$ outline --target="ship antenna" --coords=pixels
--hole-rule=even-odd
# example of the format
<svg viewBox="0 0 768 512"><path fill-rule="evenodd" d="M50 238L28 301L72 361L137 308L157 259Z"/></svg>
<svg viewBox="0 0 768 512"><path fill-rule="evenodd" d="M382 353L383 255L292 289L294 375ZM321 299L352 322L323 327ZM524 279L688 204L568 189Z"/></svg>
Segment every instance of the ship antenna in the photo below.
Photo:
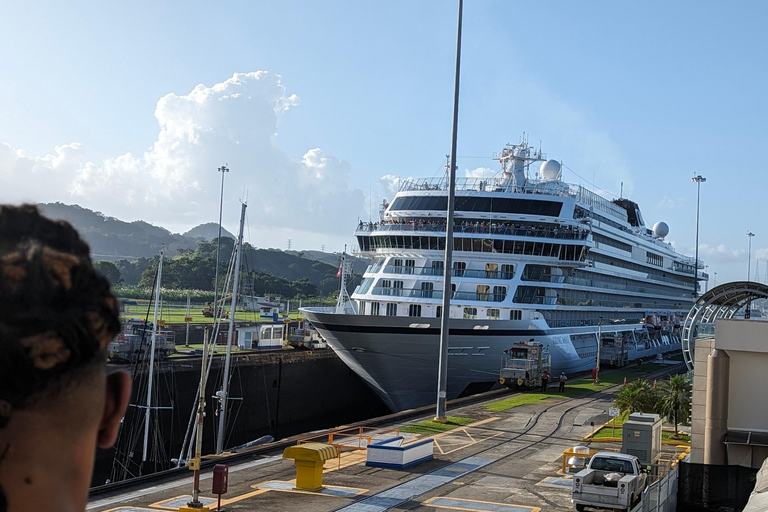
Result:
<svg viewBox="0 0 768 512"><path fill-rule="evenodd" d="M620 198L623 198L623 180L621 183L620 194Z"/></svg>

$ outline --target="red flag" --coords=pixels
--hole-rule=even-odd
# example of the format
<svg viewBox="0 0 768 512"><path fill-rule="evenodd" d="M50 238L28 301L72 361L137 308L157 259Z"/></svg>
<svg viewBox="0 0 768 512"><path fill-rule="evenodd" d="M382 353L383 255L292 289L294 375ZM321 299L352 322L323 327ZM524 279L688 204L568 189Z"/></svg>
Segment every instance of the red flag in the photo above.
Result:
<svg viewBox="0 0 768 512"><path fill-rule="evenodd" d="M337 273L336 278L340 278L342 274L342 267L340 264L340 266Z"/></svg>

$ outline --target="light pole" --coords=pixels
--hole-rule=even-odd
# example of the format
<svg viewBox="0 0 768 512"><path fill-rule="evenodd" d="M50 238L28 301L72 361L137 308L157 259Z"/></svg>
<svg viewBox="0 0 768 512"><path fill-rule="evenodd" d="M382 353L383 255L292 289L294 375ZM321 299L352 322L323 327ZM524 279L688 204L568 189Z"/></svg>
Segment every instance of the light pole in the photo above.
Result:
<svg viewBox="0 0 768 512"><path fill-rule="evenodd" d="M751 281L750 280L751 262L751 239L756 235L748 230L746 234L749 240L748 259L748 271L747 282ZM745 311L745 316L744 314L745 319L751 319L751 301L747 303Z"/></svg>
<svg viewBox="0 0 768 512"><path fill-rule="evenodd" d="M748 231L745 236L747 236L749 240L748 259L748 272L747 281L750 281L751 261L751 241L755 234L749 231Z"/></svg>
<svg viewBox="0 0 768 512"><path fill-rule="evenodd" d="M707 280L705 283L705 292L708 291L708 265L705 265L705 274L707 274Z"/></svg>
<svg viewBox="0 0 768 512"><path fill-rule="evenodd" d="M217 320L218 310L218 282L220 250L220 244L222 224L223 197L224 181L224 174L230 171L225 165L216 170L221 173L221 186L220 207L220 211L217 244L217 252L215 274L215 278L213 312L214 324ZM216 340L214 340L215 345Z"/></svg>
<svg viewBox="0 0 768 512"><path fill-rule="evenodd" d="M694 301L697 297L698 287L698 263L699 241L699 217L700 195L700 186L702 182L706 182L706 179L700 175L696 175L690 181L697 183L697 197L696 220L696 237L695 258L694 281L694 286L693 295Z"/></svg>

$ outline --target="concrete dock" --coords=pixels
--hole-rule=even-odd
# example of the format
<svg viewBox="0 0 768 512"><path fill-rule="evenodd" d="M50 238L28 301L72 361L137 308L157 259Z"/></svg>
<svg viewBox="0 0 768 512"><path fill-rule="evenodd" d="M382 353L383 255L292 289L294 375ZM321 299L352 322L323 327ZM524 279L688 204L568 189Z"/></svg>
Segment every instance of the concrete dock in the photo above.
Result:
<svg viewBox="0 0 768 512"><path fill-rule="evenodd" d="M425 411L424 417L368 428L364 427L334 434L332 442L343 446L341 457L325 461L322 492L294 491L296 471L292 460L282 459L282 447L272 451L263 449L247 461L229 465L229 492L221 498L222 511L276 511L297 510L317 512L382 512L390 510L451 510L505 512L547 512L575 510L570 501L572 476L562 473L562 453L575 446L586 445L592 449L618 451L621 443L583 441L606 421L616 386L576 398L566 398L551 388L546 399L500 411L489 410L489 405L509 397L513 393L495 394L478 402L449 409L449 415L475 419L469 424L437 435L403 434L409 441L429 437L434 438L434 459L403 470L367 467L365 444L393 435L399 427L431 418L433 413ZM191 498L192 482L191 473L176 480L124 490L113 496L100 495L89 502L88 511L127 512L177 510ZM216 511L216 497L211 494L211 473L209 469L201 477L202 501ZM664 452L679 451L685 448L664 445ZM318 442L328 442L326 434L312 439Z"/></svg>

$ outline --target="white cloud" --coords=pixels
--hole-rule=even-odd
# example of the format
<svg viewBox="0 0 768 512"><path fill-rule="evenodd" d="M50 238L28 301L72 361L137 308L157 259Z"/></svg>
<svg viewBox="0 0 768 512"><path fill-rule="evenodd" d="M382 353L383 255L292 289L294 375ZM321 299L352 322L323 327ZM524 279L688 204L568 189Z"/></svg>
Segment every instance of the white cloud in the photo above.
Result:
<svg viewBox="0 0 768 512"><path fill-rule="evenodd" d="M685 197L679 197L673 198L665 196L657 203L656 207L663 209L671 209L680 207L685 204Z"/></svg>
<svg viewBox="0 0 768 512"><path fill-rule="evenodd" d="M160 129L155 144L140 156L127 153L99 162L88 162L83 144L73 143L57 146L54 153L41 157L29 157L21 150L0 142L0 188L3 202L38 202L57 201L74 203L127 220L142 219L161 225L191 225L214 220L218 209L220 177L215 170L226 162L230 170L225 180L225 221L239 216L239 209L231 206L246 188L249 192L249 215L252 227L267 226L271 229L289 228L305 232L347 236L357 217L364 216L366 203L363 191L349 188L351 165L316 148L307 151L300 160L292 159L275 145L280 119L286 111L299 105L299 97L287 93L279 75L258 71L250 73L235 73L231 78L210 87L198 85L187 95L168 94L157 102L155 113Z"/></svg>
<svg viewBox="0 0 768 512"><path fill-rule="evenodd" d="M498 172L486 167L479 167L474 169L465 169L465 177L470 178L480 178L478 179L490 178L497 174Z"/></svg>
<svg viewBox="0 0 768 512"><path fill-rule="evenodd" d="M746 260L746 250L729 248L723 244L713 247L706 244L699 244L699 252L700 258L710 264L720 264Z"/></svg>

